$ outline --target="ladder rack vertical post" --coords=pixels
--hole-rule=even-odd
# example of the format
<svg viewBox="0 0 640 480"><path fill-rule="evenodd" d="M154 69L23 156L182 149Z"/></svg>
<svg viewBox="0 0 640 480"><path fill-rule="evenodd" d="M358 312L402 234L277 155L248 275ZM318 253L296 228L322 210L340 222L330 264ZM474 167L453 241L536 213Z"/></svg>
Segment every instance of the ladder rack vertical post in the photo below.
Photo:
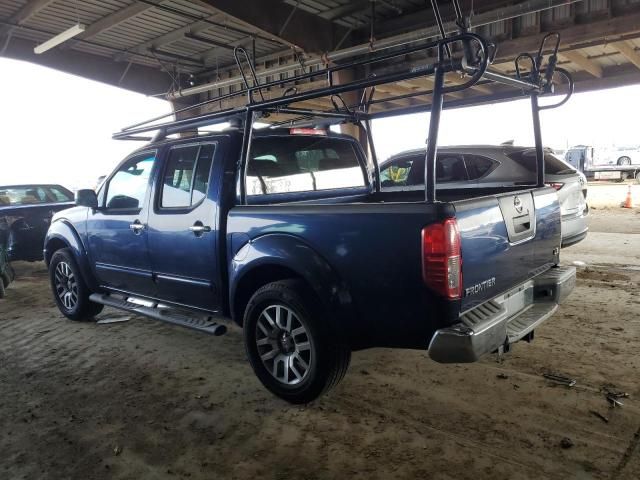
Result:
<svg viewBox="0 0 640 480"><path fill-rule="evenodd" d="M540 118L540 109L538 101L538 92L532 92L530 96L531 98L531 104L533 124L536 156L536 171L537 175L536 186L539 188L545 186L545 178L544 149L542 141Z"/></svg>
<svg viewBox="0 0 640 480"><path fill-rule="evenodd" d="M373 138L372 128L372 124L371 120L367 118L363 121L365 128L370 151L374 168L374 184L375 192L377 193L381 192L380 172L378 161Z"/></svg>
<svg viewBox="0 0 640 480"><path fill-rule="evenodd" d="M444 70L440 62L435 69L434 87L433 89L429 128L425 161L425 173L426 201L433 204L436 200L436 165L437 147L440 119L443 106ZM440 48L439 55L440 60L444 52Z"/></svg>
<svg viewBox="0 0 640 480"><path fill-rule="evenodd" d="M238 167L239 197L239 205L245 205L247 200L246 183L246 172L248 163L251 144L251 139L253 130L254 112L251 110L247 110L244 123L240 158Z"/></svg>

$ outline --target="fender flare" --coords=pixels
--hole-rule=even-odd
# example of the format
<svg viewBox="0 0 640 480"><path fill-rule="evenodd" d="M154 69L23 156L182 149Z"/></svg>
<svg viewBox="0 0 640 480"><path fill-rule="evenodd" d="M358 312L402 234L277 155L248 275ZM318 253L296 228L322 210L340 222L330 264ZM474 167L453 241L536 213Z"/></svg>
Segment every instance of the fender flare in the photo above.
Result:
<svg viewBox="0 0 640 480"><path fill-rule="evenodd" d="M264 235L249 241L239 248L231 260L229 266L229 302L232 317L237 321L242 316L242 312L234 312L235 301L239 285L249 276L258 269L269 266L285 268L292 271L306 282L331 313L333 331L337 333L345 333L345 322L352 318L355 311L352 298L348 288L327 261L310 246L300 238L293 235L273 233Z"/></svg>
<svg viewBox="0 0 640 480"><path fill-rule="evenodd" d="M62 248L69 248L82 272L85 281L88 287L93 291L97 291L98 287L95 277L89 263L87 252L78 233L71 223L62 218L51 223L45 238L43 255L45 263L48 267L54 252L60 248L52 248L52 246L61 243L66 246Z"/></svg>

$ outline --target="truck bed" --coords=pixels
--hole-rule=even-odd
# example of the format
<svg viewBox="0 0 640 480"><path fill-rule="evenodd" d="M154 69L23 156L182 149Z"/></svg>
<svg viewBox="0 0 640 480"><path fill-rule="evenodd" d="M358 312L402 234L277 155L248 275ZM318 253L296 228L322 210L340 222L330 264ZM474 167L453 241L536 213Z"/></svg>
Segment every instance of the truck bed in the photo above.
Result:
<svg viewBox="0 0 640 480"><path fill-rule="evenodd" d="M437 328L456 323L463 314L547 270L558 261L556 248L560 246L560 212L555 189L509 188L442 190L438 195L440 202L429 204L424 202L424 193L420 191L399 191L356 195L264 205L236 206L229 211L227 235L230 261L247 242L257 249L260 237L292 236L301 246L318 255L342 282L353 312L345 322L353 348L381 346L425 349ZM422 275L422 229L448 218L456 218L461 237L463 297L457 300L446 300L424 286ZM516 194L524 200L530 197L531 220L535 220L523 237L511 231L512 213L509 208Z"/></svg>

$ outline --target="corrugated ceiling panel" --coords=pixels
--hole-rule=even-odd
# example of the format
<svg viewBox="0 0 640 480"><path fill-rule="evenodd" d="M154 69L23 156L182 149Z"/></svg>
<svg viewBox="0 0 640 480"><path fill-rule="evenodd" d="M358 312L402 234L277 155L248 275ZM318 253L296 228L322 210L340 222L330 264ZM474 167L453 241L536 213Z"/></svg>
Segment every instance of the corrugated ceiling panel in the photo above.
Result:
<svg viewBox="0 0 640 480"><path fill-rule="evenodd" d="M7 0L0 3L0 18L4 18L8 19L22 8L27 1L21 0Z"/></svg>

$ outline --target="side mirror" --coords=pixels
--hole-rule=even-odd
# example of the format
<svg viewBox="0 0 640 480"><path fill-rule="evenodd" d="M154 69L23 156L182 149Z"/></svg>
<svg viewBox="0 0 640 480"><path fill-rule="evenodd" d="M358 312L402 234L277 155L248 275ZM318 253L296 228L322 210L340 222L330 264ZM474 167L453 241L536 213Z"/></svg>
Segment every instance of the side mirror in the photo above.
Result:
<svg viewBox="0 0 640 480"><path fill-rule="evenodd" d="M75 201L76 205L81 206L88 207L94 209L98 209L98 201L97 196L94 190L88 189L81 189L76 192L75 197Z"/></svg>

